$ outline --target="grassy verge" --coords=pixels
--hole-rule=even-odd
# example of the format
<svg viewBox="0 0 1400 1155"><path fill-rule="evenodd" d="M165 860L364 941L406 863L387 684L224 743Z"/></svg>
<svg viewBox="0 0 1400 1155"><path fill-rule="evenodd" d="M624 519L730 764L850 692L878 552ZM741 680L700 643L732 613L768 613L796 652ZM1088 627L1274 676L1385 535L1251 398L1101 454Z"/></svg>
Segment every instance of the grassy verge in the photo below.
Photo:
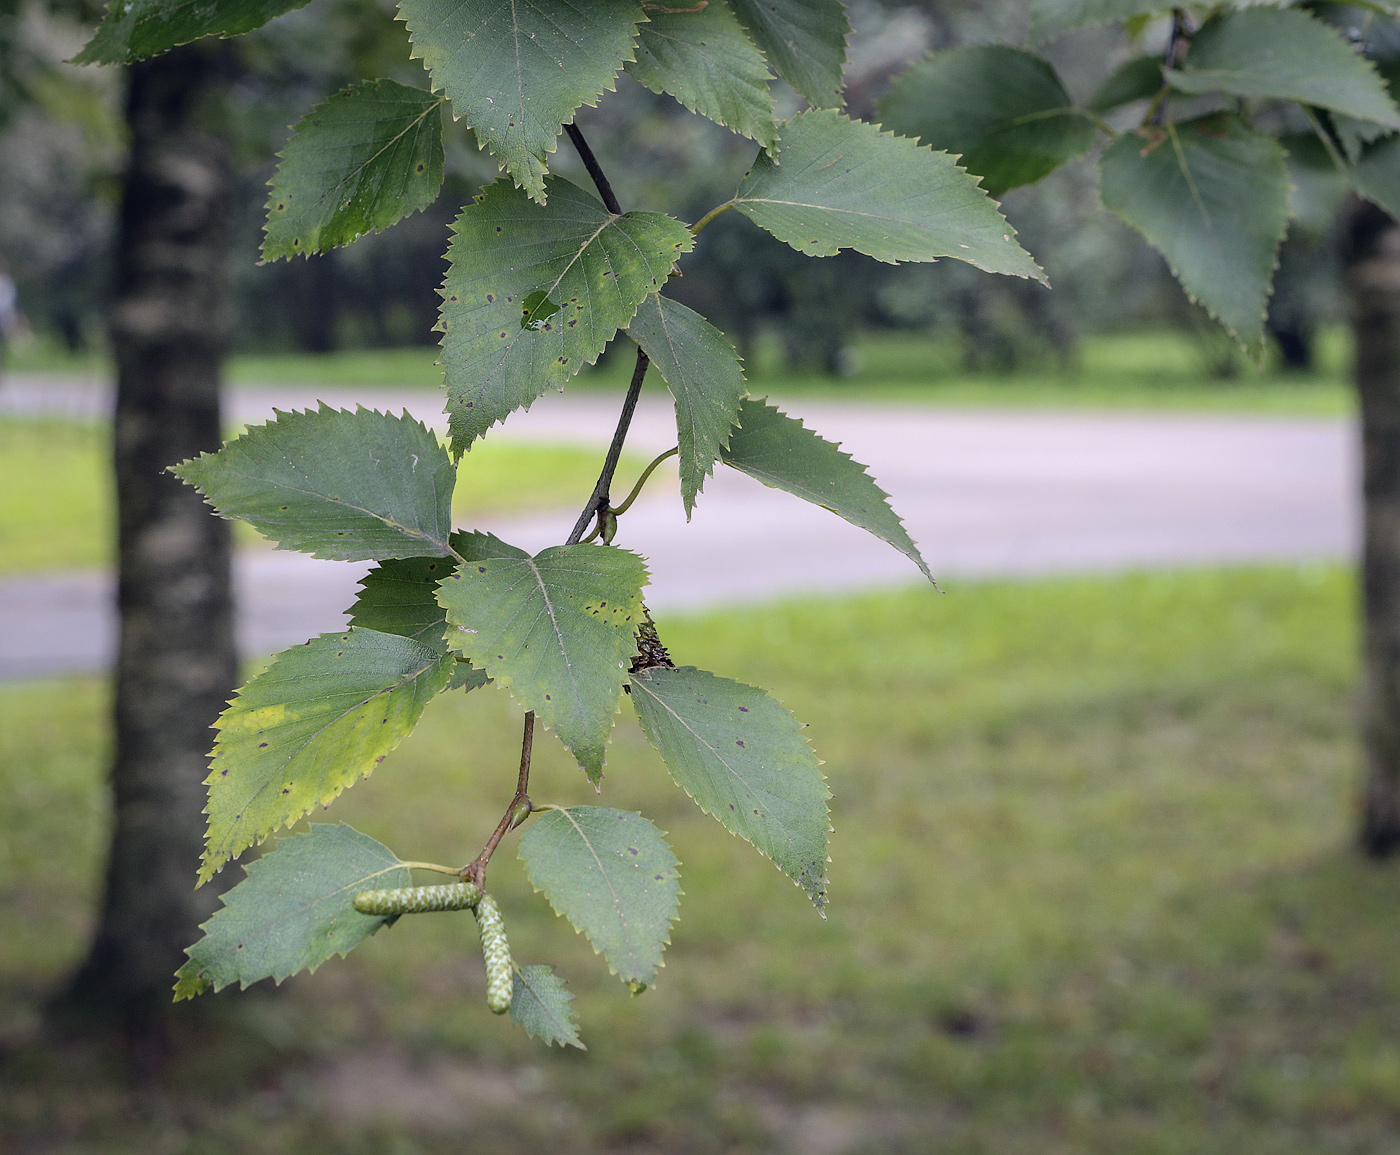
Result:
<svg viewBox="0 0 1400 1155"><path fill-rule="evenodd" d="M1345 375L1350 354L1345 334L1339 329L1325 333L1319 343L1317 368L1309 374L1293 375L1241 365L1238 376L1224 381L1210 377L1201 348L1181 333L1103 334L1084 338L1074 364L1059 369L1041 368L1006 375L965 373L955 343L914 334L870 334L855 342L852 375L840 379L783 368L770 348L761 346L748 367L753 392L781 396L974 406L1194 409L1327 415L1350 412L1354 403ZM237 384L317 385L438 388L442 380L435 347L349 351L323 355L242 355L231 360L230 377ZM621 390L631 370L631 359L624 349L599 368L586 370L569 388ZM50 350L36 349L27 360L16 358L16 371L93 373L101 364L92 357L67 360Z"/></svg>
<svg viewBox="0 0 1400 1155"><path fill-rule="evenodd" d="M112 552L113 514L105 430L76 422L0 420L0 576L105 565ZM539 446L485 440L461 463L454 498L454 518L467 526L480 517L582 505L595 482L603 454L576 446ZM619 476L629 482L645 465L645 458L625 454ZM252 546L263 540L248 527L238 523L239 543Z"/></svg>
<svg viewBox="0 0 1400 1155"><path fill-rule="evenodd" d="M492 868L519 960L555 962L578 993L589 1053L543 1051L488 1014L468 916L411 918L269 1000L224 1001L237 1028L191 1034L165 1088L135 1091L67 1053L12 1047L0 1096L0 1131L60 1152L707 1152L1286 1155L1391 1151L1400 1117L1400 873L1355 859L1348 844L1357 760L1352 738L1353 583L1340 569L1267 569L963 587L777 606L661 622L677 658L771 687L810 727L834 790L830 921L820 922L795 887L694 808L669 781L624 710L611 748L603 804L646 810L668 833L683 864L683 910L658 988L634 1000L529 887L508 848ZM38 993L60 974L82 942L101 839L102 688L90 681L0 688L0 1021L22 1038ZM501 691L438 699L413 737L327 817L353 822L407 856L459 861L485 837L512 783L519 718ZM540 744L536 798L581 801L596 798L551 739Z"/></svg>

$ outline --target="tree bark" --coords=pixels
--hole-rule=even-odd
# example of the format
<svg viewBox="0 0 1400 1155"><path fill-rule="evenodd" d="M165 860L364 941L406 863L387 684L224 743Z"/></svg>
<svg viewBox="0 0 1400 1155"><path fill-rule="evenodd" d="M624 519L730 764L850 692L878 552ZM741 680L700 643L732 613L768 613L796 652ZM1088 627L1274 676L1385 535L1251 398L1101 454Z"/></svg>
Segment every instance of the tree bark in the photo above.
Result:
<svg viewBox="0 0 1400 1155"><path fill-rule="evenodd" d="M1374 857L1388 856L1400 848L1400 226L1387 214L1368 204L1356 206L1348 221L1346 275L1355 345L1355 376L1361 408L1364 524L1362 574L1364 665L1362 693L1362 731L1366 773L1361 832L1362 847Z"/></svg>
<svg viewBox="0 0 1400 1155"><path fill-rule="evenodd" d="M229 261L234 205L230 147L209 120L229 79L228 45L191 45L130 68L126 112L132 147L123 195L109 326L118 375L113 451L118 511L118 591L120 638L115 681L115 749L111 772L113 824L100 920L86 959L53 1008L60 1018L98 1027L115 1019L134 1030L160 1025L170 1004L173 973L215 905L216 888L194 889L202 841L204 789L212 724L234 691L236 676L230 580L231 545L228 523L214 517L197 492L164 471L167 466L220 446L220 375L232 321Z"/></svg>

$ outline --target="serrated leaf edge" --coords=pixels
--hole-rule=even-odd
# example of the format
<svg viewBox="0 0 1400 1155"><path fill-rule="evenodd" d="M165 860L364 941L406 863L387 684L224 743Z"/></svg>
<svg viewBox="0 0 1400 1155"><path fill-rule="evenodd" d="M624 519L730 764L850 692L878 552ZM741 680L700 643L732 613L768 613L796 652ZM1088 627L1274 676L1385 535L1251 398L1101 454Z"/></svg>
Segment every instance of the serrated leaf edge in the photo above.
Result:
<svg viewBox="0 0 1400 1155"><path fill-rule="evenodd" d="M633 74L624 65L624 69L646 88L656 94L669 96L687 110L759 145L769 156L773 156L777 147L779 122L776 117L770 115L768 127L772 130L771 139L765 140L736 128L721 118L702 112L692 103L660 87L654 87ZM777 75L777 71L764 50L755 42L749 29L740 20L735 12L735 18L744 36L763 61L768 71L767 84L771 85ZM769 113L774 109L774 104L770 87ZM636 63L634 42L634 56L630 63ZM640 41L640 24L637 40Z"/></svg>
<svg viewBox="0 0 1400 1155"><path fill-rule="evenodd" d="M1048 276L1027 249L1017 241L1019 234L1002 212L1001 203L983 186L983 176L971 172L959 163L963 155L934 149L914 139L884 128L881 123L873 121L856 121L837 109L818 109L812 108L798 113L779 124L780 130L800 117L834 115L876 130L878 135L910 146L914 149L949 157L955 170L972 180L987 197L1006 230L1004 237L1008 242L1014 242L1035 270L1035 274L1025 273L1004 273L997 270L990 270L975 262L959 256L952 257L994 275L1009 275L1035 281L1050 288ZM794 204L763 198L741 197L737 192L729 203L737 207L744 203L767 204ZM884 264L917 263L936 263L937 259L901 261L870 257ZM778 156L781 152L781 134L773 147L778 151L772 153L774 168L779 166ZM810 253L796 246L791 246L809 256L831 256L843 250L839 247L832 253ZM845 210L816 206L826 211L858 215ZM741 183L751 174L751 166L741 179ZM844 246L847 251L859 251L848 246Z"/></svg>
<svg viewBox="0 0 1400 1155"><path fill-rule="evenodd" d="M372 80L355 82L313 107L294 125L289 126L293 134L281 151L275 154L276 159L280 162L286 160L286 154L297 134L317 111L332 100L349 95L357 89L363 90L382 83L386 78L379 78ZM264 240L260 248L260 258L257 265L266 265L269 261L288 260L299 254L292 253L269 258L267 252L267 222L264 222ZM267 203L263 206L265 212L270 212L276 196L276 180L281 174L281 164L279 163L273 177L266 182L270 192ZM446 96L438 93L428 92L437 97L438 102L413 121L414 126L428 116L440 111L444 104L448 103ZM328 249L318 249L314 251L319 254L350 244L364 236L379 233L393 225L389 225L382 228L371 229L369 234L363 233L358 235L350 241L335 245ZM356 174L381 155L392 144L397 142L410 129L405 129L396 136L368 161L358 167ZM299 255L309 259L313 252L308 248L303 248ZM399 220L426 210L427 205L399 218ZM340 188L345 183L343 179L335 188ZM412 88L411 84L400 87Z"/></svg>
<svg viewBox="0 0 1400 1155"><path fill-rule="evenodd" d="M191 464L212 460L229 447L245 440L257 431L270 429L285 417L317 417L327 413L353 417L363 413L386 417L416 426L419 430L436 438L436 434L404 408L398 418L388 409L382 411L357 404L354 410L337 409L321 401L315 410L283 410L273 407L273 420L250 427L213 453L206 452L166 468L166 470L197 491L218 517L224 520L252 521L247 515L221 513L204 486L183 476L183 470ZM450 534L441 542L402 525L371 510L309 491L304 491L321 500L338 504L376 519L386 526L401 531L406 538L440 548L443 552L434 556L451 557ZM305 554L320 560L345 561L346 557L281 545L279 540L258 530L263 537L273 542L276 549Z"/></svg>
<svg viewBox="0 0 1400 1155"><path fill-rule="evenodd" d="M460 445L457 435L449 428L449 451L454 463L458 462L474 443L485 438L493 427L500 424L509 416L519 412L529 412L533 404L550 391L562 394L569 380L578 375L583 366L594 366L606 350L607 342L605 342L604 347L591 357L587 356L580 358L578 366L570 371L565 381L559 384L547 383L530 399L515 408L508 414L495 420L481 433ZM593 235L587 243L591 245L610 224L636 214L649 213L653 210L630 210L619 215L608 213L608 218ZM635 317L646 297L644 296L633 309L626 321L619 325L615 333L625 333L628 326ZM448 390L445 378L446 363L444 359L445 353L441 351L433 366L444 369L444 393ZM431 331L444 333L448 330L443 324L443 319L439 310L439 317ZM682 256L694 250L694 237L692 233L689 240L689 247L680 251ZM655 213L654 215L667 216L689 230L685 222L667 213ZM446 276L438 291L443 300L447 301L446 286ZM479 204L484 200L485 192L473 194L472 203ZM452 408L445 408L444 412L451 420L453 413ZM453 403L450 394L447 399L448 407ZM580 249L574 260L582 255L583 249ZM568 178L555 176L554 179L563 180ZM557 287L558 280L550 289ZM660 295L660 291L656 290L656 295ZM440 351L443 346L439 343ZM545 202L540 201L541 206Z"/></svg>
<svg viewBox="0 0 1400 1155"><path fill-rule="evenodd" d="M842 443L829 440L815 430L807 427L802 419L786 412L780 408L766 395L762 397L755 397L751 395L746 399L762 404L774 410L806 431L812 434L825 444L833 447L839 455L860 469L862 475L866 477L880 494L888 511L904 531L914 550L913 554L890 542L884 542L913 561L928 580L938 589L937 583L917 546L899 514L895 510L888 494L881 487L869 471L870 467L857 460L842 448ZM749 473L741 467L721 458L725 464L739 472L751 477L770 488L781 488ZM845 520L844 516L824 504L808 501ZM855 526L879 540L884 541L879 535L862 526ZM742 428L742 421L739 421L734 428Z"/></svg>
<svg viewBox="0 0 1400 1155"><path fill-rule="evenodd" d="M637 653L637 642L635 631L632 635L632 646L630 652L625 653L618 667L624 672L619 683L618 699L610 716L614 721L609 727L608 736L596 750L592 748L580 749L571 745L562 738L554 726L545 725L572 754L592 785L599 789L606 763L606 750L611 741L612 733L615 728L615 720L621 712L622 686L627 683L626 669ZM509 675L500 675L492 673L485 662L479 666L467 655L462 655L473 663L473 668L480 669L488 675L488 679L509 692L528 709L533 709L516 695L512 689L515 679ZM645 558L631 550L622 549L641 563L642 571L642 580L637 589L635 609L641 609L644 601L642 591L650 581L651 574ZM532 555L521 549L522 557L514 560L527 560L532 563L532 569L538 583L538 569L533 565L538 555ZM596 775L592 768L585 764L585 756L597 753L597 766ZM447 629L446 634L449 640L454 624L451 620L450 611L444 606L444 612L447 616ZM458 653L452 648L450 639L447 643L451 653ZM548 603L548 598L541 585L541 591ZM554 633L558 637L557 626ZM564 547L545 547L549 549ZM604 548L622 548L620 547L600 547ZM459 630L463 627L455 626Z"/></svg>
<svg viewBox="0 0 1400 1155"><path fill-rule="evenodd" d="M451 111L454 121L462 120L472 132L480 151L489 151L501 171L511 179L515 187L523 190L534 201L542 206L546 205L545 177L551 175L547 160L557 151L559 137L567 125L574 123L579 107L596 108L604 95L616 91L616 80L628 63L634 63L638 33L641 24L651 22L640 0L637 5L638 17L633 26L631 54L623 59L604 88L591 99L585 99L567 120L562 122L552 144L545 149L543 158L530 153L530 158L540 166L535 174L538 188L534 188L520 180L506 162L502 154L488 141L482 141L464 114L458 114L444 86L438 84L434 72L420 53L418 43L401 7L396 6L395 19L404 23L410 42L410 59L420 60L429 77L430 91L443 97Z"/></svg>
<svg viewBox="0 0 1400 1155"><path fill-rule="evenodd" d="M212 983L200 974L189 976L191 982L203 983L198 989L181 994L180 990L185 984L184 970L194 962L189 953L208 932L208 928L215 918L230 908L220 895L221 907L197 928L202 932L201 939L186 949L187 960L176 972L176 977L181 980L174 985L175 996L172 1001L177 1002L192 998L211 990L215 993L232 985L232 981L221 984ZM338 951L317 963L278 975L274 973L265 977L272 977L275 986L279 986L288 978L305 970L309 973L313 973L324 963L335 957L348 957L349 949ZM361 888L364 882L397 869L406 868L401 860L368 875L352 884L340 888L331 894L340 893L353 887ZM371 937L384 927L396 921L397 916L383 916L367 915L351 910L357 917L375 920L379 924L365 938ZM244 866L245 876L244 882L262 863L264 859L260 858ZM237 980L241 990L245 990L257 982L262 982L261 978L249 982L241 978ZM310 824L308 833L319 825L333 825L331 824ZM348 824L340 823L334 825L346 827L353 830Z"/></svg>
<svg viewBox="0 0 1400 1155"><path fill-rule="evenodd" d="M556 1028L554 1038L546 1039L542 1033L531 1029L512 1013L512 1018L525 1030L528 1036L546 1041L546 1047L558 1043L562 1050L569 1045L584 1051L588 1050L587 1046L583 1043L579 1034L577 1021L564 1020L568 1037ZM563 993L567 998L567 1005L571 1011L577 997L575 993L568 989L567 981L558 975L557 969L551 964L528 964L524 966L516 964L514 970L522 985L534 995L536 1003L544 1007L544 1001L538 996L525 975L525 971L531 966L543 966L559 979ZM550 1015L551 1021L558 1021L556 1016ZM512 1000L512 1011L515 1006L515 1000Z"/></svg>
<svg viewBox="0 0 1400 1155"><path fill-rule="evenodd" d="M1258 320L1259 330L1256 339L1248 340L1242 336L1186 285L1177 266L1159 246L1156 239L1124 215L1103 202L1101 183L1098 193L1100 207L1111 213L1144 238L1167 264L1177 284L1190 302L1203 310L1257 363L1261 364L1266 351L1266 343L1263 331L1274 289L1274 276L1280 265L1281 248L1287 229L1275 244L1272 262L1268 270L1267 286ZM1176 127L1173 122L1161 127L1173 135ZM1287 209L1286 221L1292 219L1291 204ZM1195 186L1188 171L1186 175L1189 183ZM1289 189L1294 188L1290 180Z"/></svg>
<svg viewBox="0 0 1400 1155"><path fill-rule="evenodd" d="M609 974L620 975L618 971L600 948L594 945L593 941L586 931L582 928L566 913L558 908L545 890L535 885L530 876L527 863L526 875L535 893L543 895L556 916L564 918L573 928L577 934L582 935L593 950L595 955L602 955L609 968ZM682 863L677 859L673 868L677 882L677 889L675 894L676 904L676 913L672 915L668 921L665 937L660 940L661 949L661 956L657 963L658 971L665 966L665 948L671 945L671 928L679 918L679 901L686 893L680 884L680 877L679 868ZM631 811L624 811L626 813L641 817L655 829L664 841L668 832L661 829L639 812ZM567 813L575 807L552 806L549 810ZM675 859L674 851L667 841L667 848ZM570 816L570 821L578 831L577 822ZM537 812L545 811L542 806ZM599 861L600 872L603 866ZM595 862L597 857L595 852ZM519 855L523 860L523 855Z"/></svg>
<svg viewBox="0 0 1400 1155"><path fill-rule="evenodd" d="M670 771L669 764L662 758L662 762L673 781L704 813L716 820L727 833L746 842L758 853L773 864L775 868L809 899L822 919L827 920L826 908L829 904L827 889L829 885L829 876L823 871L821 889L814 895L803 887L800 882L780 866L772 856L743 834L729 827L720 816L706 806ZM779 698L768 690L706 671L701 672L711 673L711 676L755 690L767 696L780 706L799 726L800 731L808 730L808 724L798 720ZM829 780L820 768L826 764L816 753L805 733L802 733L802 739L807 748L811 752L816 763L816 772L825 787ZM825 806L827 824L823 832L828 835L836 833L831 823L831 813L830 806ZM639 677L645 680L646 671L642 670L633 676L632 684L635 685L635 679ZM828 787L825 794L826 801L834 797ZM673 711L669 711L677 721L682 721ZM828 853L824 862L831 863L831 859ZM724 761L716 749L716 757ZM694 735L693 731L688 725L686 729ZM709 743L705 742L706 747L714 749ZM695 737L700 740L698 733Z"/></svg>
<svg viewBox="0 0 1400 1155"><path fill-rule="evenodd" d="M209 842L212 819L206 826L206 848L201 858L197 886L201 886L212 879L229 862L234 860L250 847L260 845L279 830L289 828L314 810L316 806L326 807L355 782L353 778L344 785L325 794L271 829L225 853L215 854ZM354 710L363 709L368 703L415 681L434 666L441 666L448 661L454 660L450 654L435 654L433 660L425 663L412 676L406 676L337 716L308 738L282 762L283 767L321 733ZM222 776L217 766L217 760L223 744L222 732L224 718L242 696L247 687L254 679L250 678L228 701L229 710L224 711L213 726L219 732L211 756L211 769L203 784L213 786ZM301 648L323 638L349 635L333 631L278 653L258 677L274 669L279 659L291 649ZM408 734L404 734L394 741L380 758L384 757L398 746ZM357 626L351 628L387 637L400 638L364 627ZM376 762L359 777L366 779L378 763ZM211 815L207 803L202 814ZM263 786L254 797L260 796L267 787ZM427 649L421 642L415 643Z"/></svg>
<svg viewBox="0 0 1400 1155"><path fill-rule="evenodd" d="M686 519L688 523L692 518L694 509L698 499L703 490L704 483L714 475L715 466L722 461L722 454L728 447L734 432L739 426L736 413L736 418L731 424L725 435L718 445L719 455L709 463L703 472L699 482L696 487L695 500L685 501L686 509ZM730 343L730 347L733 352L741 374L747 383L744 358ZM673 393L672 397L678 425L680 420L680 403ZM667 343L674 348L670 339L669 329L665 325L664 313L662 313L662 323L667 335ZM741 395L741 402L746 399L753 399L751 395L746 388ZM644 298L632 315L634 320L646 299ZM662 300L671 300L666 298L659 291L647 296L656 296ZM729 343L728 337L714 325L716 330L725 341ZM695 423L692 421L691 434L693 439L695 436ZM658 366L658 371L665 380L665 375ZM702 319L708 321L708 319L697 313ZM667 381L668 391L671 385ZM678 356L677 360L682 360ZM678 304L681 302L672 302Z"/></svg>

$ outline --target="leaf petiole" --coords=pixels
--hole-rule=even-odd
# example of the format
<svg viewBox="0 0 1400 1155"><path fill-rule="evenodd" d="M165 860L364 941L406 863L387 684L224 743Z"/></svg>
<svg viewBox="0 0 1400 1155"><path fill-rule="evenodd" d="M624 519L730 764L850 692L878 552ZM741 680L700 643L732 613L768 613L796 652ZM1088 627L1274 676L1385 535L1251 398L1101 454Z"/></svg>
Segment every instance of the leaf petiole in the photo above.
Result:
<svg viewBox="0 0 1400 1155"><path fill-rule="evenodd" d="M418 870L423 870L459 877L462 873L460 868L451 867L433 863L413 861L405 861L398 864L399 866Z"/></svg>
<svg viewBox="0 0 1400 1155"><path fill-rule="evenodd" d="M628 496L620 506L612 507L611 511L615 516L620 516L626 512L638 497L643 487L655 469L663 462L679 453L679 446L670 449L657 456L644 470Z"/></svg>
<svg viewBox="0 0 1400 1155"><path fill-rule="evenodd" d="M734 206L734 201L730 200L716 207L705 214L690 230L692 235L696 235L717 217Z"/></svg>

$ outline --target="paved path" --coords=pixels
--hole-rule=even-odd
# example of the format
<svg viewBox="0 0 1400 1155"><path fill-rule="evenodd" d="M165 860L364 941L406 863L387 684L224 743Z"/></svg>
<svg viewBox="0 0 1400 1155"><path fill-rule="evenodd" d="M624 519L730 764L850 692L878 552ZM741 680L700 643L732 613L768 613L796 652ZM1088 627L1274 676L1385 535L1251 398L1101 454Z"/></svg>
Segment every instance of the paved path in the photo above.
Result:
<svg viewBox="0 0 1400 1155"><path fill-rule="evenodd" d="M840 439L886 488L946 590L967 577L1109 571L1135 567L1351 557L1358 539L1355 432L1343 419L983 411L805 402L788 407L817 429ZM852 590L914 582L918 573L903 556L824 511L723 468L707 485L692 522L686 525L675 489L646 497L624 517L617 541L647 554L653 575L647 601L657 609L678 609L797 593ZM100 574L0 580L0 679L101 667L111 652L110 588ZM241 555L236 573L242 643L249 654L279 648L341 624L336 608L348 604L364 567L318 561L291 553L256 551ZM245 388L233 391L230 419L247 424L321 398L332 404L404 408L440 426L440 401L429 391ZM617 399L552 394L506 422L496 436L601 444L611 435ZM0 409L99 415L104 395L87 385L9 381L0 393ZM481 524L526 549L562 541L575 511ZM640 406L629 445L655 453L674 443L674 420L665 396L650 396Z"/></svg>

